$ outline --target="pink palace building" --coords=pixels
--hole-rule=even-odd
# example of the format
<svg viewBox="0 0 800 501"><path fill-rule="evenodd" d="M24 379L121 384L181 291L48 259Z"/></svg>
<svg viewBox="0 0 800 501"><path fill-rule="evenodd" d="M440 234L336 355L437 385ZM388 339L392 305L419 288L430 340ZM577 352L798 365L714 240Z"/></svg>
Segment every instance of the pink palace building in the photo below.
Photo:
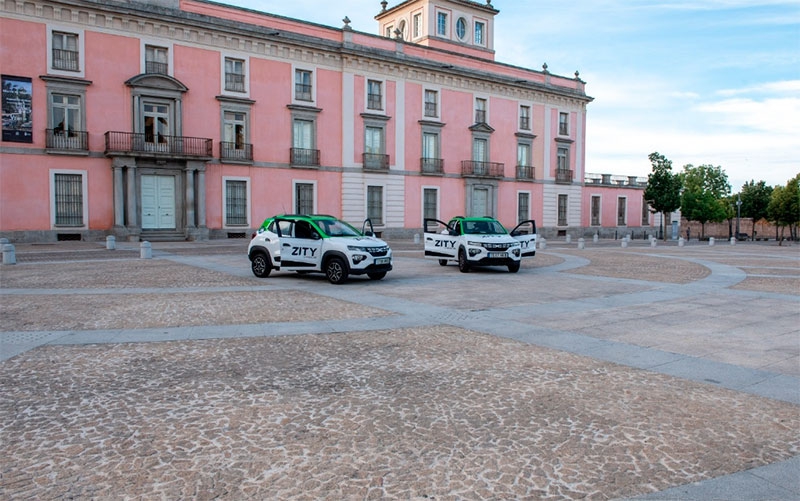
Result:
<svg viewBox="0 0 800 501"><path fill-rule="evenodd" d="M3 0L0 20L3 123L0 147L0 236L15 242L104 239L108 234L127 240L194 240L247 237L266 217L279 213L329 213L358 224L368 216L384 238L405 238L421 232L424 218L448 219L457 215L492 215L509 227L520 220L536 219L542 237L641 234L655 229L643 198L643 178L586 173L586 111L591 99L577 73L570 77L495 62L494 35L498 11L489 1L449 0L364 1L364 9L375 4L378 35L354 31L346 18L335 28L203 0Z"/></svg>

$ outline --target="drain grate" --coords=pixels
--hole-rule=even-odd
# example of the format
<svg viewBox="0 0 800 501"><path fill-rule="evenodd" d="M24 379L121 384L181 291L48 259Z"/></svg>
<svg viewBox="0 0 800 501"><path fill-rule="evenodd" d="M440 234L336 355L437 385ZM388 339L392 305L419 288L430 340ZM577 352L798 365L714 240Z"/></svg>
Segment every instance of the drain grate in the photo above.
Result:
<svg viewBox="0 0 800 501"><path fill-rule="evenodd" d="M47 340L54 335L46 332L14 332L12 333L0 333L0 343L5 344L22 344L39 343Z"/></svg>

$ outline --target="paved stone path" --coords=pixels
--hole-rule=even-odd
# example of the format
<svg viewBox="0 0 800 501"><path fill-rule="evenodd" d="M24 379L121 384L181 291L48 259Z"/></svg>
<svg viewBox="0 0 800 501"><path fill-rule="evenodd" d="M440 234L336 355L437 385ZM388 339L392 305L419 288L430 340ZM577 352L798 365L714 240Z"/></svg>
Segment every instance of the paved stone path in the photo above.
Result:
<svg viewBox="0 0 800 501"><path fill-rule="evenodd" d="M96 244L66 242L51 246L18 246L17 265L0 268L0 499L216 499L800 499L800 248L757 244L650 248L634 242L627 250L605 243L582 250L552 242L516 274L490 268L465 274L423 259L413 244L395 242L395 269L380 283L358 278L334 287L322 277L275 272L269 279L253 278L244 254L245 241L153 245L154 260L141 260L131 243L109 252Z"/></svg>

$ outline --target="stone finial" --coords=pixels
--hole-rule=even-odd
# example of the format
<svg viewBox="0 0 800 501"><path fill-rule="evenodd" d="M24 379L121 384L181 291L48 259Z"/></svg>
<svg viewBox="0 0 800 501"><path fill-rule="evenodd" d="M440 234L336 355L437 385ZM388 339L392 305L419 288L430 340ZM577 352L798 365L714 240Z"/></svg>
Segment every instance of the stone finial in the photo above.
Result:
<svg viewBox="0 0 800 501"><path fill-rule="evenodd" d="M352 30L352 26L351 28L350 25L351 21L348 16L345 16L342 21L343 21L344 25L342 29L347 30Z"/></svg>
<svg viewBox="0 0 800 501"><path fill-rule="evenodd" d="M548 66L546 62L542 65L542 67L544 72L546 73L548 70Z"/></svg>
<svg viewBox="0 0 800 501"><path fill-rule="evenodd" d="M486 0L486 4L489 6L491 6L491 0Z"/></svg>
<svg viewBox="0 0 800 501"><path fill-rule="evenodd" d="M380 12L385 12L387 9L388 1L386 0L382 0L384 1L381 1L382 11Z"/></svg>
<svg viewBox="0 0 800 501"><path fill-rule="evenodd" d="M574 74L576 80L580 80L579 76L580 76L579 72L577 69Z"/></svg>

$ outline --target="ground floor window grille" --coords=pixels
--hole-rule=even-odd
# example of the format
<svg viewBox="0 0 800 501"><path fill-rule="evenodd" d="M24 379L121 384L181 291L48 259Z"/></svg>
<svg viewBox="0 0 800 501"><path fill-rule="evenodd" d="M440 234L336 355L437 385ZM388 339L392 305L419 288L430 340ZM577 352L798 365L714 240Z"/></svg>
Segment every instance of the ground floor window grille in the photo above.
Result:
<svg viewBox="0 0 800 501"><path fill-rule="evenodd" d="M558 226L567 226L567 215L568 199L568 195L562 194L558 196Z"/></svg>
<svg viewBox="0 0 800 501"><path fill-rule="evenodd" d="M436 189L430 188L425 188L423 194L423 217L429 219L434 219L438 217L437 196L438 194Z"/></svg>
<svg viewBox="0 0 800 501"><path fill-rule="evenodd" d="M383 225L383 187L379 186L368 186L367 199L367 217L376 225Z"/></svg>
<svg viewBox="0 0 800 501"><path fill-rule="evenodd" d="M242 180L230 180L226 182L226 225L240 225L244 226L248 224L247 211L247 182Z"/></svg>
<svg viewBox="0 0 800 501"><path fill-rule="evenodd" d="M517 222L519 223L529 219L530 207L530 193L518 193L518 211Z"/></svg>
<svg viewBox="0 0 800 501"><path fill-rule="evenodd" d="M314 185L310 183L298 183L295 185L296 211L299 214L314 214Z"/></svg>
<svg viewBox="0 0 800 501"><path fill-rule="evenodd" d="M600 226L600 196L592 196L591 201L591 225L596 226Z"/></svg>
<svg viewBox="0 0 800 501"><path fill-rule="evenodd" d="M627 224L626 205L626 198L621 197L618 198L617 217L617 226L624 226Z"/></svg>
<svg viewBox="0 0 800 501"><path fill-rule="evenodd" d="M83 183L81 174L54 174L55 188L55 224L58 226L67 226L80 227L84 225L83 218Z"/></svg>

